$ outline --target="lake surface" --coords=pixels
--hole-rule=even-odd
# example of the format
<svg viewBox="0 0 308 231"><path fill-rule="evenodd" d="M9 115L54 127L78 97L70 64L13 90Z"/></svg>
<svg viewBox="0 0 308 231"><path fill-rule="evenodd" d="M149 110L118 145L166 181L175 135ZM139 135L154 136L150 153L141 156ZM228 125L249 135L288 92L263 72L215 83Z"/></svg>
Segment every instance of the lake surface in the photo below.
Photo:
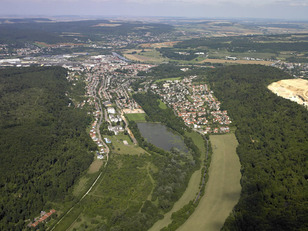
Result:
<svg viewBox="0 0 308 231"><path fill-rule="evenodd" d="M173 147L178 149L183 152L188 152L188 150L181 136L175 134L163 124L158 123L140 122L141 123L137 123L138 129L139 129L142 136L149 142L160 148L161 148L167 151L170 151Z"/></svg>

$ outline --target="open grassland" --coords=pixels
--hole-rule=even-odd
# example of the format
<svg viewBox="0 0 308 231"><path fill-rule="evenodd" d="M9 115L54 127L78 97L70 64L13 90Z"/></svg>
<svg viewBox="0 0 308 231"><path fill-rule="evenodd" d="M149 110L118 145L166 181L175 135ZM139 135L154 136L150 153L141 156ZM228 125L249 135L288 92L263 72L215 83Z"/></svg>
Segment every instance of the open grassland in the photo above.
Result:
<svg viewBox="0 0 308 231"><path fill-rule="evenodd" d="M128 59L135 61L145 62L154 63L159 63L167 61L169 59L162 57L161 53L153 49L147 49L143 51L145 52L140 52L136 54L130 54L134 51L137 51L135 50L129 50L123 54Z"/></svg>
<svg viewBox="0 0 308 231"><path fill-rule="evenodd" d="M118 155L113 157L110 161L103 177L98 182L98 183L84 200L82 201L81 206L82 210L76 210L66 224L63 230L99 230L107 224L111 226L113 222L116 223L118 218L121 218L125 213L125 217L130 217L139 211L145 200L148 198L152 191L153 185L153 180L148 172L150 164L148 155L136 156ZM107 231L111 229L103 229Z"/></svg>
<svg viewBox="0 0 308 231"><path fill-rule="evenodd" d="M308 105L308 80L300 79L287 79L285 80L281 80L277 82L271 83L268 87L271 91L279 96L283 97L283 98L292 100L300 104L304 105Z"/></svg>
<svg viewBox="0 0 308 231"><path fill-rule="evenodd" d="M146 151L140 147L133 144L132 143L129 136L127 135L118 135L116 136L104 136L111 140L112 143L110 145L112 153L119 154L138 155L146 153ZM125 145L123 142L125 139L128 143L128 145Z"/></svg>
<svg viewBox="0 0 308 231"><path fill-rule="evenodd" d="M165 103L163 103L160 99L159 101L159 107L162 109L167 109L167 107Z"/></svg>
<svg viewBox="0 0 308 231"><path fill-rule="evenodd" d="M144 122L147 120L145 118L146 114L144 113L134 113L132 114L125 114L125 115L129 121Z"/></svg>
<svg viewBox="0 0 308 231"><path fill-rule="evenodd" d="M95 173L99 171L104 162L103 161L96 158L96 155L95 158L91 165L90 166L88 172L90 174Z"/></svg>
<svg viewBox="0 0 308 231"><path fill-rule="evenodd" d="M172 217L171 219L172 213L173 213L179 210L184 206L190 202L192 200L194 200L200 189L200 181L202 174L202 168L200 168L200 169L194 172L191 177L188 186L185 191L181 198L175 203L173 207L169 212L165 214L163 219L158 221L153 225L149 231L157 231L167 226L172 222ZM204 141L200 134L193 132L190 133L186 132L187 136L192 138L194 142L197 146L201 152L201 157L200 157L202 164L203 162L206 154L206 150L204 145Z"/></svg>
<svg viewBox="0 0 308 231"><path fill-rule="evenodd" d="M212 160L209 171L209 179L206 185L205 193L194 213L189 218L178 230L183 231L190 230L199 231L211 231L220 230L228 216L239 199L241 190L240 181L241 176L240 171L240 164L239 159L236 153L237 140L234 134L228 134L224 135L209 136L212 145L213 151Z"/></svg>
<svg viewBox="0 0 308 231"><path fill-rule="evenodd" d="M248 60L234 60L218 59L205 59L200 62L201 63L222 63L239 64L257 64L266 65L270 65L274 62L268 61L264 61Z"/></svg>
<svg viewBox="0 0 308 231"><path fill-rule="evenodd" d="M159 79L154 82L157 83L167 81L171 81L180 80L181 78L182 77L178 77L174 78L169 78Z"/></svg>
<svg viewBox="0 0 308 231"><path fill-rule="evenodd" d="M170 42L156 43L149 43L141 44L140 47L145 48L157 48L168 47L172 47L176 44L180 42L181 41L174 41Z"/></svg>

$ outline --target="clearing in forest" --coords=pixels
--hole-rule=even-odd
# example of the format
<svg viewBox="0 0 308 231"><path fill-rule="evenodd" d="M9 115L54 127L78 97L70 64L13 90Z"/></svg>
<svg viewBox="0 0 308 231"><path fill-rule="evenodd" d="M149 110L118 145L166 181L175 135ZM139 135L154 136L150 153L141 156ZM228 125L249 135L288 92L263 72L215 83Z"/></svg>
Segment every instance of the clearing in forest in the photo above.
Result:
<svg viewBox="0 0 308 231"><path fill-rule="evenodd" d="M240 162L236 152L236 147L238 144L234 134L226 134L224 135L214 135L210 136L210 139L213 150L212 161L209 170L209 179L206 185L205 194L201 199L198 206L189 218L178 230L181 231L199 231L203 230L212 231L220 230L227 218L238 201L240 197L241 188L240 183L241 174L240 173Z"/></svg>
<svg viewBox="0 0 308 231"><path fill-rule="evenodd" d="M206 62L213 63L225 63L242 64L255 64L266 65L270 65L274 63L270 61L265 61L259 60L261 61L253 60L234 60L218 59L206 59L204 60L203 60L199 63L208 63Z"/></svg>
<svg viewBox="0 0 308 231"><path fill-rule="evenodd" d="M93 161L88 170L88 173L91 174L95 173L99 171L104 162L103 161L96 158L96 156L95 156Z"/></svg>
<svg viewBox="0 0 308 231"><path fill-rule="evenodd" d="M127 114L125 115L129 121L144 122L146 121L146 114L144 113L134 113L130 114Z"/></svg>

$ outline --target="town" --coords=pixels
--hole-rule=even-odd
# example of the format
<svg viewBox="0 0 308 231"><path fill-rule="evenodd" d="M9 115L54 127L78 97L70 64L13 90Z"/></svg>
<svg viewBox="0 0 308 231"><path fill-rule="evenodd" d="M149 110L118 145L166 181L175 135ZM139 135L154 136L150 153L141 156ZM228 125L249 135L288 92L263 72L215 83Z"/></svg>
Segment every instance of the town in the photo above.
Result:
<svg viewBox="0 0 308 231"><path fill-rule="evenodd" d="M198 76L190 76L180 80L167 80L161 84L152 83L151 87L152 91L160 96L163 102L170 107L174 109L175 113L184 120L185 124L202 134L215 133L226 133L230 131L229 125L231 122L226 110L222 111L220 109L220 103L214 96L212 91L210 91L207 84L202 84L198 85L193 83L193 80Z"/></svg>

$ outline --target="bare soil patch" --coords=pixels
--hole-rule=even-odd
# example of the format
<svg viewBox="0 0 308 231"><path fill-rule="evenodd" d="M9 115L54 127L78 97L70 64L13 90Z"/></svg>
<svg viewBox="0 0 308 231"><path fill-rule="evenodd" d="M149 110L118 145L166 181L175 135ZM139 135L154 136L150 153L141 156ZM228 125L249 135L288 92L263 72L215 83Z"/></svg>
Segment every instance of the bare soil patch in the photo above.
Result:
<svg viewBox="0 0 308 231"><path fill-rule="evenodd" d="M268 89L279 96L289 100L297 102L299 104L303 105L308 106L308 80L300 79L286 79L288 80L283 80L276 82L273 83L268 86Z"/></svg>
<svg viewBox="0 0 308 231"><path fill-rule="evenodd" d="M90 166L88 172L90 174L98 172L102 165L103 165L103 161L101 160L95 159Z"/></svg>

